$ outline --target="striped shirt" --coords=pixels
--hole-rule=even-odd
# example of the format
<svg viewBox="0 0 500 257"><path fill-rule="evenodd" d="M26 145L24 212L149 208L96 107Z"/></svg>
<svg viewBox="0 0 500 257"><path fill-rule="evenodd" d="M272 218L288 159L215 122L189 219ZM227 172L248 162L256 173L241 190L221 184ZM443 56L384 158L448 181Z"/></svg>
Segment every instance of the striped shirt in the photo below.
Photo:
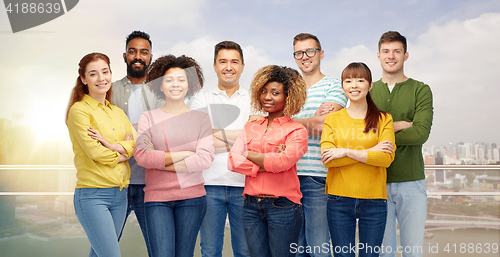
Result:
<svg viewBox="0 0 500 257"><path fill-rule="evenodd" d="M344 107L346 106L347 98L344 93L341 85L341 81L328 76L326 76L308 89L306 103L300 113L296 114L293 118L307 118L313 116L320 105L326 102L330 102L337 103ZM308 149L304 156L297 162L297 169L298 175L327 177L327 169L321 161L320 137L308 137Z"/></svg>

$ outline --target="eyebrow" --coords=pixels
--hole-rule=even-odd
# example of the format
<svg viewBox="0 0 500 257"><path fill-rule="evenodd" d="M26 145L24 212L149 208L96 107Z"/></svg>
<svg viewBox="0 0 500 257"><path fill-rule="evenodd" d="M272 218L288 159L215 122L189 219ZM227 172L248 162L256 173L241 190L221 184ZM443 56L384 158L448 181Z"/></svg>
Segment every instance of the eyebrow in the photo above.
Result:
<svg viewBox="0 0 500 257"><path fill-rule="evenodd" d="M129 47L127 50L127 51L130 50L138 50L138 49L133 47ZM149 49L143 48L144 49L139 49L139 51L144 51L144 50L149 52Z"/></svg>

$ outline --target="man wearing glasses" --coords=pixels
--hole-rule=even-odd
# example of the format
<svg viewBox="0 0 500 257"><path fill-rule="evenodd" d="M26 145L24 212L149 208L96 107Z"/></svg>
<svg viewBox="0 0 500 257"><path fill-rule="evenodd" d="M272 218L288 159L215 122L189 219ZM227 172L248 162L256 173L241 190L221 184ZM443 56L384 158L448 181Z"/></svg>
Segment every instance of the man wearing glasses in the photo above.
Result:
<svg viewBox="0 0 500 257"><path fill-rule="evenodd" d="M301 112L293 117L293 120L304 125L308 131L308 149L306 153L297 164L297 170L303 196L302 201L305 219L299 238L299 245L294 249L297 249L297 256L331 256L329 244L330 238L327 221L327 195L325 191L325 186L327 171L321 160L320 139L324 121L328 113L337 111L345 107L347 100L342 88L340 80L324 75L320 69L320 63L324 56L324 52L317 37L307 33L300 33L294 37L293 43L294 49L293 56L307 85L307 100Z"/></svg>

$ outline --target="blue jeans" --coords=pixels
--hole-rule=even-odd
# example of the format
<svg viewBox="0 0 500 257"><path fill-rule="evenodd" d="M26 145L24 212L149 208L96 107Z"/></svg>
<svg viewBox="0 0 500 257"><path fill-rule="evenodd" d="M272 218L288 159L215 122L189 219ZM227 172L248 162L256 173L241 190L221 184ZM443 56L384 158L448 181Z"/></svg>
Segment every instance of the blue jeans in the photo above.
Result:
<svg viewBox="0 0 500 257"><path fill-rule="evenodd" d="M246 239L251 257L277 257L296 256L292 251L292 245L297 243L299 233L303 218L302 206L291 201L285 197L273 198L263 198L246 195L243 210L243 223Z"/></svg>
<svg viewBox="0 0 500 257"><path fill-rule="evenodd" d="M204 196L196 198L164 202L145 202L146 221L152 256L157 257L173 256L178 257L193 257L197 237L206 209L206 198Z"/></svg>
<svg viewBox="0 0 500 257"><path fill-rule="evenodd" d="M125 221L124 222L123 227L118 238L119 241L121 237L127 220L127 219L130 214L133 209L138 222L144 238L145 242L147 248L148 256L151 256L147 230L146 226L144 204L144 189L145 185L140 185L130 184L128 188L128 198L127 196L128 201Z"/></svg>
<svg viewBox="0 0 500 257"><path fill-rule="evenodd" d="M360 257L369 256L378 256L381 251L381 247L385 229L387 212L387 200L383 199L364 199L344 197L335 195L328 195L328 223L330 231L334 256L337 257L354 257L357 251ZM356 221L358 218L359 240L357 246L355 242L356 230ZM355 249L358 245L358 250Z"/></svg>
<svg viewBox="0 0 500 257"><path fill-rule="evenodd" d="M423 256L423 245L426 219L427 215L427 196L425 180L420 180L416 181L395 183L387 183L388 200L387 211L388 209L386 230L383 242L384 248L384 253L380 256L387 257L396 257L397 247L396 219L399 225L400 235L400 251L404 257L419 257ZM387 253L386 248L393 249Z"/></svg>
<svg viewBox="0 0 500 257"><path fill-rule="evenodd" d="M207 206L205 217L202 223L200 231L200 241L201 253L203 257L222 257L226 216L229 217L231 236L231 244L234 257L246 257L250 256L246 242L243 227L243 221L242 217L244 200L243 193L244 187L220 186L205 185Z"/></svg>
<svg viewBox="0 0 500 257"><path fill-rule="evenodd" d="M117 187L111 188L81 188L75 189L74 202L75 213L87 236L91 245L89 256L93 256L120 257L120 251L118 243L118 236L122 228L125 219L127 202L127 188L121 190Z"/></svg>
<svg viewBox="0 0 500 257"><path fill-rule="evenodd" d="M325 192L326 177L310 176L298 176L300 183L300 189L303 195L301 200L304 214L304 222L299 235L297 257L307 257L305 256L322 257L331 256L330 250L330 236L328 228L327 215L327 202L328 196ZM305 248L309 245L310 251Z"/></svg>

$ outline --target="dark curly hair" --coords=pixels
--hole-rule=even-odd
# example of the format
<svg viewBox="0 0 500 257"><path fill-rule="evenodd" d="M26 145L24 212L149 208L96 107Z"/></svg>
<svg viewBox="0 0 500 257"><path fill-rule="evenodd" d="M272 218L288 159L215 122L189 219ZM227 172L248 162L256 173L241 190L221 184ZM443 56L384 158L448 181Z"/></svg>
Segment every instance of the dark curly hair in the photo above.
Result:
<svg viewBox="0 0 500 257"><path fill-rule="evenodd" d="M262 68L255 74L250 87L251 101L252 108L257 111L265 112L261 102L260 101L260 95L263 87L268 83L273 82L277 82L282 84L286 99L285 100L284 114L289 116L291 116L301 111L307 97L307 91L305 82L299 72L292 68L275 65L270 65Z"/></svg>
<svg viewBox="0 0 500 257"><path fill-rule="evenodd" d="M148 71L145 82L154 93L158 99L165 99L165 95L161 90L163 79L161 79L169 69L174 68L180 68L185 70L187 77L189 90L184 98L189 98L193 96L196 92L200 91L203 86L204 81L204 77L200 66L193 58L183 55L176 57L173 55L167 55L159 58L151 65Z"/></svg>
<svg viewBox="0 0 500 257"><path fill-rule="evenodd" d="M127 47L129 42L134 39L137 38L141 38L147 40L150 44L151 49L152 47L152 42L151 42L149 34L146 33L142 31L133 31L132 33L127 36L126 41L126 47Z"/></svg>

